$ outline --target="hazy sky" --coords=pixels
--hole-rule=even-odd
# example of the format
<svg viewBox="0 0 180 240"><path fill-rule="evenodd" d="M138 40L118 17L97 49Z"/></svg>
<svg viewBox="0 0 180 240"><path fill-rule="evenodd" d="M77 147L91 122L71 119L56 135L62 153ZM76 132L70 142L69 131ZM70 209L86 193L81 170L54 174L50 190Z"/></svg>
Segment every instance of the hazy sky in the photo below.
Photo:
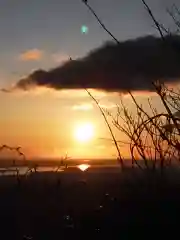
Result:
<svg viewBox="0 0 180 240"><path fill-rule="evenodd" d="M41 0L37 1L33 0L0 0L0 87L6 87L16 82L20 78L29 74L34 70L39 68L47 70L60 64L71 56L73 58L83 57L91 50L100 46L104 42L111 39L105 31L101 28L83 3L79 0ZM17 92L12 94L0 93L0 106L1 110L0 129L0 143L16 146L21 145L29 156L42 156L59 157L67 151L69 155L77 157L82 156L94 157L107 156L112 156L113 151L109 150L105 144L97 139L101 137L108 137L106 128L97 109L95 109L95 105L91 106L91 101L84 92L65 91L61 92L36 90L28 93ZM152 22L140 0L89 0L89 4L93 7L103 21L107 26L119 40L124 40L150 34L157 34ZM88 122L92 123L95 129L95 140L85 145L80 144L72 137L75 126L78 122L84 123ZM172 27L172 22L165 9L172 6L171 0L147 0L155 15L165 26ZM97 97L103 97L102 103L111 108L118 97L101 93ZM86 25L89 29L88 34L81 34L81 25ZM174 0L173 3L178 4L179 0Z"/></svg>

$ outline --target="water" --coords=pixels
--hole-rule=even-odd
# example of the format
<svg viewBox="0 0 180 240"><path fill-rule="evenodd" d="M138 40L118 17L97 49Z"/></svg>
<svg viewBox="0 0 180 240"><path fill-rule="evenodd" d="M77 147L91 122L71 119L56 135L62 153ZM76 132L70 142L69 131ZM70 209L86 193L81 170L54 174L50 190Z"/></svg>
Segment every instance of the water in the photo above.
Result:
<svg viewBox="0 0 180 240"><path fill-rule="evenodd" d="M91 164L81 163L83 164L77 164L65 166L61 166L59 169L57 166L38 166L34 168L26 167L28 166L10 167L4 168L0 167L0 176L16 176L18 172L19 176L20 175L30 174L31 172L35 172L35 170L38 172L62 172L66 171L66 168L71 169L69 170L77 169L82 172L87 171L90 169L92 169L95 171L97 171L110 168L112 170L118 171L121 169L115 165L110 165L93 164L95 165Z"/></svg>
<svg viewBox="0 0 180 240"><path fill-rule="evenodd" d="M18 168L12 167L8 167L10 168L0 168L0 176L8 176L17 175L17 172L19 175L23 175L28 174L36 171L33 168L31 169L27 167L16 167ZM57 167L44 167L46 166L40 167L40 166L36 168L37 173L38 172L54 172L58 171L59 172L63 172L65 169L65 167L60 167L57 171ZM81 171L85 171L91 166L88 164L80 164L76 166L69 166L71 167L75 167L81 170Z"/></svg>
<svg viewBox="0 0 180 240"><path fill-rule="evenodd" d="M19 168L10 167L8 168L0 168L0 176L10 176L15 175L13 176L17 175L17 170L19 174L20 175L24 175L30 173L29 169L30 170L28 167L17 167ZM37 170L37 172L43 172L56 171L57 168L53 167L39 167L35 170ZM61 168L57 171L60 172L65 171L63 170L65 169ZM34 169L32 169L32 172L34 172Z"/></svg>

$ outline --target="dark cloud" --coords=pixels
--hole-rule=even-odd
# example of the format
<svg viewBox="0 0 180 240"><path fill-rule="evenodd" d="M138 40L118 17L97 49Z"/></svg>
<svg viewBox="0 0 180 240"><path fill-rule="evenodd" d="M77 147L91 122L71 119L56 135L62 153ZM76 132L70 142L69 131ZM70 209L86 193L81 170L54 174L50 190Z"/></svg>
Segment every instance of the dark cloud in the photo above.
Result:
<svg viewBox="0 0 180 240"><path fill-rule="evenodd" d="M100 48L96 49L83 58L65 63L64 65L49 71L37 70L26 78L19 81L16 87L26 90L34 86L45 86L56 89L70 89L91 88L112 91L143 90L152 90L152 81L157 80L161 80L166 83L171 82L176 82L180 76L180 60L179 56L180 36L166 37L166 44L163 43L161 39L153 36L148 36L122 42L118 45L111 42L107 43Z"/></svg>

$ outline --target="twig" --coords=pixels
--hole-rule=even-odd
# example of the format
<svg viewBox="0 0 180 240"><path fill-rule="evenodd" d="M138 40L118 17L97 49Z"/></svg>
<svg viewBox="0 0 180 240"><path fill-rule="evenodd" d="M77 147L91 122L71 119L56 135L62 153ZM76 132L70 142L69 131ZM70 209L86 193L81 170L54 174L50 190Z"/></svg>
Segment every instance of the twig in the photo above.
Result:
<svg viewBox="0 0 180 240"><path fill-rule="evenodd" d="M122 169L123 167L123 161L120 150L118 146L118 144L111 128L108 121L106 116L103 110L100 106L99 103L93 95L86 89L85 89L88 94L94 101L98 107L106 123L112 137L114 143L117 150L119 159L121 164Z"/></svg>
<svg viewBox="0 0 180 240"><path fill-rule="evenodd" d="M97 15L93 9L88 3L87 1L83 0L81 1L87 6L90 11L95 17L104 30L112 37L117 44L121 44L120 43L116 37L111 33L103 23L102 21Z"/></svg>
<svg viewBox="0 0 180 240"><path fill-rule="evenodd" d="M156 27L157 27L158 31L159 32L161 37L164 42L165 40L162 30L161 29L161 27L160 25L154 16L154 13L153 15L152 11L148 5L145 0L142 0L142 2L146 8L150 16L154 22Z"/></svg>

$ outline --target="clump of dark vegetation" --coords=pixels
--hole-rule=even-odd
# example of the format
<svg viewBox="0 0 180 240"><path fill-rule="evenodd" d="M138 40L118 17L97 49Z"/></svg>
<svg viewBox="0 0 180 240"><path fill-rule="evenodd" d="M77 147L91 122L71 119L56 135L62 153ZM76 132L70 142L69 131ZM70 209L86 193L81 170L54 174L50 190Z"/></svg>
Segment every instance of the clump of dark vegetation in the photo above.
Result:
<svg viewBox="0 0 180 240"><path fill-rule="evenodd" d="M150 169L154 170L158 168L162 171L166 167L172 164L176 164L179 162L180 150L180 138L179 140L180 132L180 94L179 90L175 90L166 86L157 79L151 84L154 88L154 92L156 92L164 108L164 111L159 113L152 105L149 98L149 107L152 113L149 113L144 109L142 105L137 102L132 92L128 91L136 110L136 114L132 114L124 104L122 99L120 99L120 103L117 107L115 115L100 107L99 101L93 97L91 93L86 89L89 96L93 99L100 110L109 129L115 147L116 147L118 159L123 170L124 165L122 155L120 150L119 143L124 143L121 141L117 141L113 132L111 125L108 121L109 115L113 124L120 132L125 134L128 139L129 151L132 159L132 168L135 165L142 169L137 160L143 160L146 169ZM151 9L145 0L141 0L153 22L155 27L160 35L163 43L165 53L170 48L175 52L180 61L180 42L174 42L172 36L175 34L179 34L180 26L180 12L177 6L173 4L172 9L166 9L175 24L175 30L172 31L157 21ZM84 3L94 16L103 29L108 33L117 44L119 44L119 42L116 38L106 27L90 5L88 1L81 0Z"/></svg>
<svg viewBox="0 0 180 240"><path fill-rule="evenodd" d="M21 179L21 184L17 184L15 176L2 176L0 180L0 190L1 218L0 222L1 226L1 235L2 239L20 239L24 236L34 239L65 239L85 237L105 237L109 234L129 238L134 231L138 231L138 236L146 236L150 228L152 228L149 234L155 234L156 231L162 231L162 237L166 232L165 226L169 226L167 230L174 224L178 224L179 220L174 216L178 216L180 212L179 205L180 196L179 175L177 169L172 169L164 172L164 176L157 172L152 174L148 171L139 171L139 168L134 169L128 168L121 173L119 168L115 171L109 168L104 168L96 170L90 169L83 174L83 183L81 180L82 174L75 169L58 172L45 173L35 172ZM144 228L140 232L136 229ZM7 231L7 228L12 230Z"/></svg>

